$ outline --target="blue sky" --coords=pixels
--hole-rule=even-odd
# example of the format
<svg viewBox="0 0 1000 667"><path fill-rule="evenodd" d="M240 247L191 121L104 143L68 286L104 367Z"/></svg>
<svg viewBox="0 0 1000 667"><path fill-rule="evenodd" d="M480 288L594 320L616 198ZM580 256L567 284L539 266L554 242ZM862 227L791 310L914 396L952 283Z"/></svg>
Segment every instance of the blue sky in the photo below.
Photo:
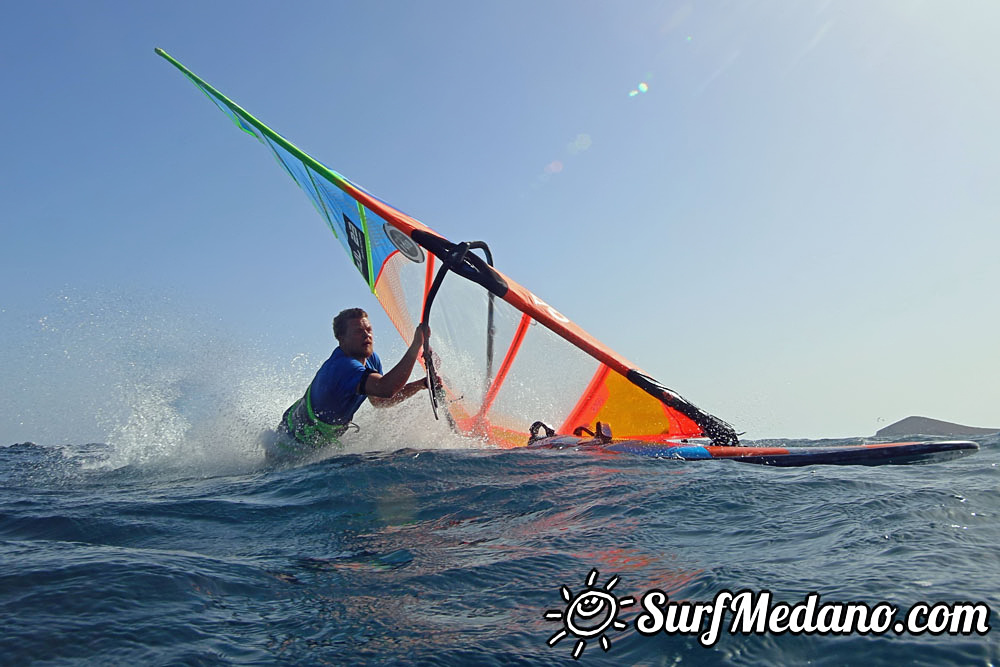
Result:
<svg viewBox="0 0 1000 667"><path fill-rule="evenodd" d="M864 436L911 413L981 426L1000 426L1000 357L997 353L1000 219L1000 82L994 73L1000 54L993 33L1000 11L995 2L395 2L46 2L10 6L0 31L4 160L0 162L0 331L3 335L0 442L105 439L101 416L130 380L122 359L162 355L164 337L176 364L226 366L231 383L243 372L280 380L256 383L279 406L313 370L297 367L302 355L318 364L331 349L330 317L344 306L377 307L308 201L260 146L235 129L187 80L152 52L159 45L299 147L450 238L489 240L500 268L664 383L756 438ZM385 319L375 318L386 358L402 350ZM241 350L238 361L219 364L220 348Z"/></svg>

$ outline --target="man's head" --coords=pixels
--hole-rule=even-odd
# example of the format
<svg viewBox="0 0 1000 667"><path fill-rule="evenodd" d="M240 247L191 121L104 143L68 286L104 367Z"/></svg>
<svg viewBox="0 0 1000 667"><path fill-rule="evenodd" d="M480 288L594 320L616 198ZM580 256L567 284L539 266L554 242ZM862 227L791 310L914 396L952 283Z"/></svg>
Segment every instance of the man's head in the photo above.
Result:
<svg viewBox="0 0 1000 667"><path fill-rule="evenodd" d="M334 334L342 350L347 356L362 360L367 359L373 352L373 341L372 328L368 319L368 315L362 308L350 308L340 312L333 320L333 328Z"/></svg>

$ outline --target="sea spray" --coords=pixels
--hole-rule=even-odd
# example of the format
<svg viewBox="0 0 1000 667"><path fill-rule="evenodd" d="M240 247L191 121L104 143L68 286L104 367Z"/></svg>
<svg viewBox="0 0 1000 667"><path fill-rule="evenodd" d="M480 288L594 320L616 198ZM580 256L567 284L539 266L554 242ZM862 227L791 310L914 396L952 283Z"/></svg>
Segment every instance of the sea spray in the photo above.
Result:
<svg viewBox="0 0 1000 667"><path fill-rule="evenodd" d="M39 305L36 313L7 314L4 321L8 342L3 367L10 378L6 386L20 389L14 395L14 413L18 421L4 437L5 443L31 441L49 445L103 443L99 457L87 451L86 466L114 469L130 466L182 467L207 473L263 466L263 446L286 407L299 398L329 351L287 353L265 348L259 341L235 334L224 324L185 300L168 295L119 291L86 293L68 289ZM365 403L354 418L360 429L345 435L342 449L319 452L316 459L347 452L386 451L409 447L432 449L481 447L483 443L451 435L446 422L433 420L424 392L398 406L379 410ZM398 358L404 345L389 331L377 342L387 360Z"/></svg>
<svg viewBox="0 0 1000 667"><path fill-rule="evenodd" d="M267 351L255 340L238 337L223 324L187 302L167 295L118 291L85 293L69 289L39 305L35 313L8 313L4 320L5 347L2 366L12 392L16 422L4 436L4 441L32 441L50 445L98 441L108 445L104 466L116 467L154 463L258 462L261 457L257 438L279 420L282 411L308 381L314 361L303 355L285 356Z"/></svg>

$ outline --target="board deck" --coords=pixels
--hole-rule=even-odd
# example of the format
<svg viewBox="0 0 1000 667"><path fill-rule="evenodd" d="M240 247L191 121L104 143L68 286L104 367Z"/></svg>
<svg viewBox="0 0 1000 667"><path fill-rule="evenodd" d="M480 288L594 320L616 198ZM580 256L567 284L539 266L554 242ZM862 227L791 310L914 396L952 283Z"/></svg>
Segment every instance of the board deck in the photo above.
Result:
<svg viewBox="0 0 1000 667"><path fill-rule="evenodd" d="M530 448L598 450L604 452L684 460L726 459L739 462L782 467L792 467L812 465L876 465L926 463L946 461L975 453L980 448L975 442L958 440L938 441L919 441L827 446L791 447L716 446L677 441L654 442L631 440L605 442L574 436L561 435L541 438L529 444Z"/></svg>

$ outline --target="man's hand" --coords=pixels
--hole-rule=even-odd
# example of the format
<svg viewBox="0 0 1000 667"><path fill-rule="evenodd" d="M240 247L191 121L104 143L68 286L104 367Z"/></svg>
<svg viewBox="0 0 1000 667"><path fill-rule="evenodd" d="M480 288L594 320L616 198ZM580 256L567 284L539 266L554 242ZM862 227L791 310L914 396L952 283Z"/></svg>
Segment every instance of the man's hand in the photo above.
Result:
<svg viewBox="0 0 1000 667"><path fill-rule="evenodd" d="M413 337L410 348L412 350L418 350L422 348L424 341L430 337L430 331L428 326L424 324L418 324L414 331Z"/></svg>
<svg viewBox="0 0 1000 667"><path fill-rule="evenodd" d="M426 325L420 324L415 329L412 342L403 358L389 371L383 375L372 373L367 378L365 386L361 388L362 392L367 394L373 404L379 406L389 405L400 401L414 394L427 384L425 380L410 383L406 382L417 360L424 342L430 335L430 330Z"/></svg>

